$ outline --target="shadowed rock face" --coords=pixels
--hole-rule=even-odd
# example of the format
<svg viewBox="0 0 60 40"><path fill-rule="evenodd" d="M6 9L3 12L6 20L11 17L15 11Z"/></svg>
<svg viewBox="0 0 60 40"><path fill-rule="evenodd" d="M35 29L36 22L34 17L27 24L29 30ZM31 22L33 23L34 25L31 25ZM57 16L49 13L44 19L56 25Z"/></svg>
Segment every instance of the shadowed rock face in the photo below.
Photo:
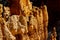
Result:
<svg viewBox="0 0 60 40"><path fill-rule="evenodd" d="M10 4L11 14L14 15L12 14L17 14L17 16L20 12L20 3L19 5L20 0L8 0L8 1Z"/></svg>

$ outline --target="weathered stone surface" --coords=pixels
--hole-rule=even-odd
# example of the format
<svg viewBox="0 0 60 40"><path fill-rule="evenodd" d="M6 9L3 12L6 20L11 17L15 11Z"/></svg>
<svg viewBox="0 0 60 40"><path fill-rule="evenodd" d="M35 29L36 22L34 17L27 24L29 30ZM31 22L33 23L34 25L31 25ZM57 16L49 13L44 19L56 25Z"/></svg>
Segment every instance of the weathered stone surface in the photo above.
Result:
<svg viewBox="0 0 60 40"><path fill-rule="evenodd" d="M48 17L47 6L46 5L42 6L40 7L42 8L39 8L31 5L33 4L29 1L31 0L9 0L7 1L11 4L10 5L9 7L5 7L4 5L4 17L1 16L0 21L1 24L2 22L1 26L2 24L1 28L4 30L0 33L2 33L2 36L7 36L5 37L6 39L7 40L47 40L48 35L47 30L48 32L47 28L48 24ZM54 34L53 36L55 36L55 38L57 37L55 35L57 35L55 33L55 31L54 30ZM1 13L0 15L2 15ZM17 14L18 14L18 15L17 16ZM7 19L7 20L6 21L6 19ZM0 28L0 30L1 30L1 29ZM3 35L3 34L4 34L5 35ZM52 39L52 38L51 37L51 39ZM3 40L3 39L2 38L2 40Z"/></svg>

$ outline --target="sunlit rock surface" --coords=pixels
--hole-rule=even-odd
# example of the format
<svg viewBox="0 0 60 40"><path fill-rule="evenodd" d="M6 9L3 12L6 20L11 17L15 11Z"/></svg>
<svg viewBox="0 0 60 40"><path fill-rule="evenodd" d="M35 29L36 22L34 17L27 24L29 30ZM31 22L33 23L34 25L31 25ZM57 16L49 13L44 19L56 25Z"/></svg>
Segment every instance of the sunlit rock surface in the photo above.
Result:
<svg viewBox="0 0 60 40"><path fill-rule="evenodd" d="M10 6L9 7L6 7L4 6L4 13L3 14L4 16L2 17L2 16L0 16L0 24L1 26L0 26L0 29L1 31L0 32L1 32L1 38L0 38L1 40L47 40L48 37L48 30L47 27L48 27L48 11L47 11L47 6L46 5L44 5L38 8L38 7L36 7L32 5L32 2L30 2L30 0L8 0L9 3L10 3ZM56 39L56 36L55 36L56 35L56 29L53 30L53 33L51 33L51 38L53 40L53 39ZM2 10L0 10L0 15L2 15L2 13L1 12ZM0 9L3 8L1 7ZM54 34L54 35L53 35ZM52 36L53 36L53 37ZM54 36L55 36L55 37ZM54 37L54 38L53 38Z"/></svg>

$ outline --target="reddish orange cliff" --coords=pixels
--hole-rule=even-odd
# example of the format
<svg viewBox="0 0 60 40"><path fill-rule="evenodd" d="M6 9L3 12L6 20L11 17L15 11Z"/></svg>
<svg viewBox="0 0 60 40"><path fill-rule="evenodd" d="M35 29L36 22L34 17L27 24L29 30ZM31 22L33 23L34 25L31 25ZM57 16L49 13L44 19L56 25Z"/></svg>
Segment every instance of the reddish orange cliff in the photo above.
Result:
<svg viewBox="0 0 60 40"><path fill-rule="evenodd" d="M8 0L8 1L10 4L10 10L12 15L14 14L18 14L16 15L20 14L20 3L19 5L20 0Z"/></svg>

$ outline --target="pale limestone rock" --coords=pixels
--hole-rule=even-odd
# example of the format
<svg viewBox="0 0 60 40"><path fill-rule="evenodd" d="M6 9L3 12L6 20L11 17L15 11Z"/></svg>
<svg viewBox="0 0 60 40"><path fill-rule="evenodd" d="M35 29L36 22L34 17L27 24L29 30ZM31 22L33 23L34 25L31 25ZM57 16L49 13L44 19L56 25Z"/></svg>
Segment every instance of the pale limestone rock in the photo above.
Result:
<svg viewBox="0 0 60 40"><path fill-rule="evenodd" d="M6 39L7 40L16 40L16 39L12 34L9 29L8 30L7 24L3 18L4 24L4 32Z"/></svg>
<svg viewBox="0 0 60 40"><path fill-rule="evenodd" d="M7 39L5 40L17 40L15 38L11 33L8 28L5 20L3 19L5 18L1 18L0 22L1 26L2 32L4 35L2 37Z"/></svg>
<svg viewBox="0 0 60 40"><path fill-rule="evenodd" d="M4 5L4 18L8 18L10 15L10 8L9 7L5 7Z"/></svg>
<svg viewBox="0 0 60 40"><path fill-rule="evenodd" d="M44 30L45 40L47 40L48 36L48 28L47 30L48 24L48 15L47 6L46 5L42 6L42 8L43 18Z"/></svg>
<svg viewBox="0 0 60 40"><path fill-rule="evenodd" d="M12 31L13 35L14 33L13 31L15 31L15 34L17 33L21 33L22 34L28 32L27 27L27 22L26 17L17 15L14 15L10 17L9 16L9 20L7 22L8 27L10 31Z"/></svg>
<svg viewBox="0 0 60 40"><path fill-rule="evenodd" d="M4 5L0 4L0 17L3 15L1 15L3 11L3 6Z"/></svg>
<svg viewBox="0 0 60 40"><path fill-rule="evenodd" d="M16 33L18 28L18 23L17 23L19 19L19 16L18 15L14 15L10 17L9 16L8 24L9 24L8 28L11 30L15 30Z"/></svg>
<svg viewBox="0 0 60 40"><path fill-rule="evenodd" d="M27 20L26 16L21 15L19 18L19 23L20 21L21 25L24 25L22 26L25 30L25 32L28 32L27 25ZM26 27L23 27L24 26Z"/></svg>
<svg viewBox="0 0 60 40"><path fill-rule="evenodd" d="M3 36L1 27L1 23L0 25L0 40L3 40Z"/></svg>

